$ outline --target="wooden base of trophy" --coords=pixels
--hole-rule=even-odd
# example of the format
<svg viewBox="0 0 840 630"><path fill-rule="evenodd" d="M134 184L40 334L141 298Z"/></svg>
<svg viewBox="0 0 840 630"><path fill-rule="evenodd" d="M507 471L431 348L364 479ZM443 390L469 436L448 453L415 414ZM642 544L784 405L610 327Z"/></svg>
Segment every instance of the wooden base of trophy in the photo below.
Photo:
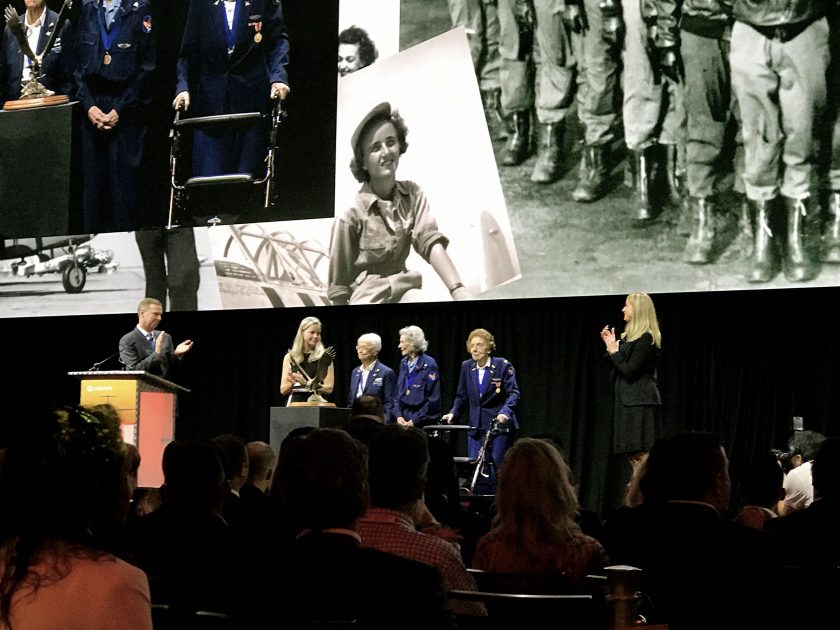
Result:
<svg viewBox="0 0 840 630"><path fill-rule="evenodd" d="M320 402L316 401L314 402L305 401L301 402L295 402L289 403L288 407L336 407L335 403L329 402Z"/></svg>
<svg viewBox="0 0 840 630"><path fill-rule="evenodd" d="M69 97L66 95L53 95L51 96L18 100L5 102L3 109L9 111L35 108L48 106L65 104L69 102Z"/></svg>

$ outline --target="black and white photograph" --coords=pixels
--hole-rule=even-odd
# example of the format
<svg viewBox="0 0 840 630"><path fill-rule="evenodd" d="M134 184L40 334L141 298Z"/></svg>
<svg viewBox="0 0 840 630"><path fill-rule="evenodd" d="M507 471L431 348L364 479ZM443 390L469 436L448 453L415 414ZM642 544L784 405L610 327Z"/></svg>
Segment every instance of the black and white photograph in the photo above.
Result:
<svg viewBox="0 0 840 630"><path fill-rule="evenodd" d="M372 65L377 59L386 58L399 52L399 16L400 4L391 0L341 0L339 8L338 76L342 77Z"/></svg>

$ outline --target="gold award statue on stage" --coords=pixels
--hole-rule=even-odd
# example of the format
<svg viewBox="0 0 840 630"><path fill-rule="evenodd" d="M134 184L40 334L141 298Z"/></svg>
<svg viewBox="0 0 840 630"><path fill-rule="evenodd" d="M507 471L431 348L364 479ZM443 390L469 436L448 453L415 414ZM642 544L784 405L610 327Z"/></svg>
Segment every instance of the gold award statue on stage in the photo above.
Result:
<svg viewBox="0 0 840 630"><path fill-rule="evenodd" d="M5 110L24 109L51 105L66 104L70 99L65 95L58 95L44 86L40 81L43 75L43 62L53 47L72 6L72 0L64 0L58 19L55 24L51 24L53 30L48 34L49 38L40 54L34 53L28 42L25 28L13 7L9 4L4 11L8 28L16 39L22 52L31 62L29 79L22 89L20 99L6 102L4 106Z"/></svg>
<svg viewBox="0 0 840 630"><path fill-rule="evenodd" d="M319 392L321 385L326 377L330 367L334 361L336 354L334 347L327 347L322 355L318 360L316 374L311 375L293 358L291 349L287 352L291 362L292 370L301 374L306 378L307 382L301 388L311 392L310 397L304 402L291 402L288 406L330 406L334 408L335 404L327 401Z"/></svg>

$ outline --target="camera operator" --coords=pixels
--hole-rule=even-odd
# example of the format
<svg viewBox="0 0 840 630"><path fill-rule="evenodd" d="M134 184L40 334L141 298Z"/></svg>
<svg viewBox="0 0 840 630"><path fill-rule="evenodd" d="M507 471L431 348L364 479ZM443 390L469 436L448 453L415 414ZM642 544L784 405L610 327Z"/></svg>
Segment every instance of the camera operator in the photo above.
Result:
<svg viewBox="0 0 840 630"><path fill-rule="evenodd" d="M796 431L790 440L788 452L791 469L785 476L784 485L785 493L784 504L781 514L787 514L806 508L813 502L814 494L811 471L811 464L820 444L825 440L825 436L815 431L802 430L804 431Z"/></svg>

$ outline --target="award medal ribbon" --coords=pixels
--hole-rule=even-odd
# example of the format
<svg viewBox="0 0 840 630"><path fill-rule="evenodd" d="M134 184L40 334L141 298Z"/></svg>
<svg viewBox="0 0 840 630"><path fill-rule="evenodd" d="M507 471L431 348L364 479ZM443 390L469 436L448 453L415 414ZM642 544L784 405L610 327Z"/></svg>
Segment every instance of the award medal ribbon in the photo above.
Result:
<svg viewBox="0 0 840 630"><path fill-rule="evenodd" d="M405 381L406 388L405 393L406 396L410 395L412 385L416 377L418 371L418 366L415 366L415 368L407 373Z"/></svg>
<svg viewBox="0 0 840 630"><path fill-rule="evenodd" d="M104 10L99 12L99 22L102 45L105 51L103 58L103 65L110 65L112 58L110 54L110 50L114 42L118 37L120 33L122 24L117 15L112 22L110 32L106 26Z"/></svg>
<svg viewBox="0 0 840 630"><path fill-rule="evenodd" d="M222 20L225 27L226 35L226 39L228 55L232 55L235 45L235 33L234 28L237 23L240 11L241 3L237 1L234 14L232 27L228 25L227 14L224 3L220 3L220 7L222 14Z"/></svg>
<svg viewBox="0 0 840 630"><path fill-rule="evenodd" d="M262 22L260 21L256 21L254 22L250 22L248 25L249 28L253 27L255 32L253 39L255 43L259 44L262 40L263 36L261 32Z"/></svg>

